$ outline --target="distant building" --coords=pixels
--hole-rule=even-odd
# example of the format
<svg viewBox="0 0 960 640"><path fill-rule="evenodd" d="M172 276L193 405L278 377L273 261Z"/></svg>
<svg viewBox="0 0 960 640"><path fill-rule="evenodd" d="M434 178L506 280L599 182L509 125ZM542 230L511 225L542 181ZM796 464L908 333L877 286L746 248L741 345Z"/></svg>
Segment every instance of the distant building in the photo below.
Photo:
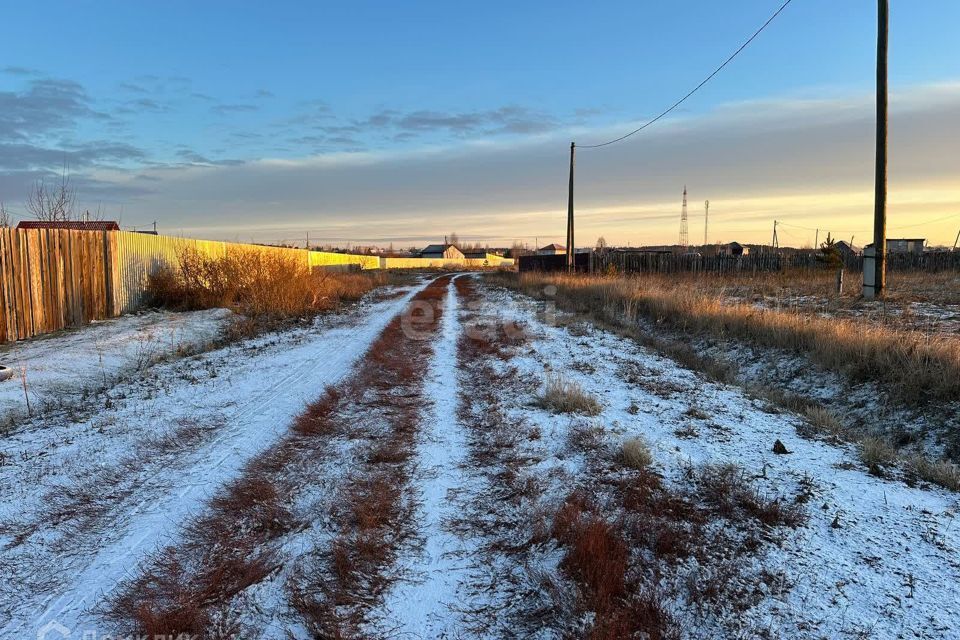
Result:
<svg viewBox="0 0 960 640"><path fill-rule="evenodd" d="M859 256L862 252L861 248L846 241L842 240L835 243L834 246L843 258Z"/></svg>
<svg viewBox="0 0 960 640"><path fill-rule="evenodd" d="M901 239L886 239L886 250L888 254L898 253L901 254L906 253L923 254L926 246L926 239L920 238L905 238ZM875 243L870 243L864 248L872 248Z"/></svg>
<svg viewBox="0 0 960 640"><path fill-rule="evenodd" d="M487 259L487 257L490 252L483 248L478 249L474 249L462 250L464 257L470 259Z"/></svg>
<svg viewBox="0 0 960 640"><path fill-rule="evenodd" d="M119 231L120 228L117 222L113 221L20 221L17 226L17 229L61 229L85 231Z"/></svg>
<svg viewBox="0 0 960 640"><path fill-rule="evenodd" d="M566 254L566 247L555 243L553 243L548 245L537 250L536 253L538 255L561 255Z"/></svg>
<svg viewBox="0 0 960 640"><path fill-rule="evenodd" d="M909 239L886 239L886 247L887 253L906 253L923 254L926 243L926 239L921 238Z"/></svg>
<svg viewBox="0 0 960 640"><path fill-rule="evenodd" d="M721 245L717 248L718 255L737 256L744 256L749 255L749 248L737 242L732 242L727 244Z"/></svg>
<svg viewBox="0 0 960 640"><path fill-rule="evenodd" d="M436 244L429 245L419 252L419 257L423 258L440 259L463 259L464 255L455 245L449 244Z"/></svg>

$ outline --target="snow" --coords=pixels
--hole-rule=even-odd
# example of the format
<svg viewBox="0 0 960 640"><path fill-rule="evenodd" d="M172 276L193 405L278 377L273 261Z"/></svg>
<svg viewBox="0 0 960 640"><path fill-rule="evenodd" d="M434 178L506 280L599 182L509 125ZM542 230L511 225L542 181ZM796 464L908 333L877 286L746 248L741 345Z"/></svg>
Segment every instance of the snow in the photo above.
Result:
<svg viewBox="0 0 960 640"><path fill-rule="evenodd" d="M802 419L790 414L771 414L736 387L712 383L629 340L594 328L585 336L574 336L565 328L542 323L527 298L497 290L489 295L501 316L528 322L536 338L531 351L511 361L523 374L542 376L545 369L561 370L602 402L604 410L597 419L614 443L639 435L651 444L657 466L666 477L679 483L689 464L733 462L743 467L766 495L796 496L800 483L812 480L815 494L808 504L809 522L786 535L779 547L770 547L758 561L772 573L782 572L790 589L779 598L768 597L757 607L743 614L744 622L783 638L840 637L900 638L905 637L960 638L960 592L954 587L960 580L960 529L955 521L958 507L957 495L940 489L913 487L868 475L853 448L800 437L796 431ZM718 632L688 610L678 611L692 637L716 637ZM644 385L626 383L620 370L626 365L643 373ZM771 450L774 441L780 438L792 454L775 456ZM591 362L596 372L583 373L568 365L579 362ZM684 413L694 405L707 413L708 419L695 419ZM691 426L699 437L680 437L676 432ZM527 409L524 417L546 425L550 423ZM639 409L635 416L629 410L631 405Z"/></svg>
<svg viewBox="0 0 960 640"><path fill-rule="evenodd" d="M27 415L22 380L22 369L26 375L32 410L40 410L47 406L59 406L80 399L84 391L95 389L146 367L170 355L202 348L215 339L232 313L223 308L189 313L177 313L154 311L94 323L84 328L61 331L30 340L0 346L0 363L15 369L15 377L0 384L0 424L15 424Z"/></svg>
<svg viewBox="0 0 960 640"><path fill-rule="evenodd" d="M0 528L0 544L7 546L2 561L8 579L0 585L0 637L32 637L43 625L55 620L79 635L106 631L92 607L135 569L139 559L174 540L180 525L198 514L215 490L236 476L245 462L277 441L306 403L317 398L325 387L342 379L385 326L412 298L419 286L399 298L363 303L342 317L331 316L314 327L265 336L182 361L160 364L109 391L111 408L91 412L76 422L70 414L59 420L43 419L21 428L13 437L0 440L0 452L10 464L0 465L1 519L27 529L35 518L44 525L20 545L13 543L13 532ZM73 532L68 524L41 522L50 489L55 495L56 487L97 486L97 481L123 476L121 498L93 528ZM184 419L212 426L194 451L180 452L176 460L136 458L145 436L168 433Z"/></svg>
<svg viewBox="0 0 960 640"><path fill-rule="evenodd" d="M530 338L503 367L517 369L496 391L504 417L497 433L469 431L458 417L473 372L463 369L457 350L465 310L451 282L422 393L428 401L411 464L417 538L399 551L395 581L369 619L372 636L461 638L469 627L485 638L525 631L497 626L544 594L512 588L532 575L557 575L557 550L546 543L524 555L492 543L512 533L494 518L532 519L555 508L590 472L590 460L569 444L572 430L588 430L609 453L630 437L642 437L652 448L655 468L668 483L681 486L691 465L735 462L765 495L791 497L809 489L806 524L773 531L760 551L742 561L779 577L781 585L748 609L703 616L677 596L666 603L691 638L754 637L761 631L778 638L960 638L960 532L957 493L869 475L852 447L799 436L800 416L774 413L737 387L714 383L631 341L579 321L575 327L558 326L521 295L479 285L484 322L521 323ZM41 410L33 419L24 418L19 380L0 384L0 415L18 415L14 429L0 440L0 624L0 638L28 638L53 620L80 636L108 632L92 607L161 546L176 543L180 526L200 514L212 493L239 475L245 463L279 441L303 406L348 374L388 322L406 306L421 284L392 299L371 298L339 316L330 316L311 326L205 351L229 315L221 311L133 316L6 347L0 354L6 364L26 363L31 392ZM310 567L309 555L322 553L332 534L324 506L349 474L358 454L350 442L332 441L298 501L297 511L322 515L283 541L284 568L233 602L256 637L275 638L306 635L284 603L283 589L291 566ZM556 370L576 382L603 405L598 417L556 416L531 404L539 382ZM523 499L504 499L496 468L477 468L470 449L487 436L537 487L536 514ZM528 629L530 637L557 637L558 629ZM775 456L770 449L779 438L791 454ZM83 499L89 492L104 509L90 511ZM177 434L193 425L197 433L185 442ZM478 624L470 615L489 616L489 625Z"/></svg>
<svg viewBox="0 0 960 640"><path fill-rule="evenodd" d="M418 638L458 638L459 623L448 608L458 602L458 588L467 575L467 558L474 549L469 548L469 542L452 533L450 523L459 515L452 497L463 486L464 474L461 466L466 445L465 435L457 417L459 389L456 383L457 345L460 329L457 294L451 279L441 320L440 333L423 392L433 403L422 424L416 455L416 469L413 479L419 494L419 504L416 515L423 544L402 559L398 568L403 577L386 596L383 611L377 615L389 625L391 636Z"/></svg>

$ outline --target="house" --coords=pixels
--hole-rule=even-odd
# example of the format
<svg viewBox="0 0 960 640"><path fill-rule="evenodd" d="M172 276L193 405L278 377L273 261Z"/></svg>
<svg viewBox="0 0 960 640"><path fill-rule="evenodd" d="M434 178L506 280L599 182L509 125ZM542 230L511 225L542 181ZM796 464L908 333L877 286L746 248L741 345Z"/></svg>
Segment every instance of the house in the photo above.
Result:
<svg viewBox="0 0 960 640"><path fill-rule="evenodd" d="M553 243L548 245L537 250L536 253L538 255L566 255L566 247L555 243Z"/></svg>
<svg viewBox="0 0 960 640"><path fill-rule="evenodd" d="M906 253L923 254L926 243L926 239L920 238L886 239L886 247L887 253Z"/></svg>
<svg viewBox="0 0 960 640"><path fill-rule="evenodd" d="M892 254L897 253L902 254L906 253L919 254L923 254L926 246L926 239L920 238L904 238L902 239L887 239L886 244L887 254ZM870 243L864 248L872 248L875 243Z"/></svg>
<svg viewBox="0 0 960 640"><path fill-rule="evenodd" d="M737 242L731 242L731 243L720 245L717 250L718 255L737 256L745 256L749 255L749 248Z"/></svg>
<svg viewBox="0 0 960 640"><path fill-rule="evenodd" d="M433 244L426 247L419 252L419 257L423 258L440 259L463 259L464 255L455 245L449 244Z"/></svg>
<svg viewBox="0 0 960 640"><path fill-rule="evenodd" d="M462 252L465 258L470 259L487 259L487 257L489 252L483 248L478 249L473 249L463 250Z"/></svg>
<svg viewBox="0 0 960 640"><path fill-rule="evenodd" d="M17 229L61 229L85 231L119 231L120 228L117 222L113 221L20 221L17 226Z"/></svg>
<svg viewBox="0 0 960 640"><path fill-rule="evenodd" d="M834 247L840 254L844 258L859 256L862 252L861 248L846 241L842 240L835 243Z"/></svg>

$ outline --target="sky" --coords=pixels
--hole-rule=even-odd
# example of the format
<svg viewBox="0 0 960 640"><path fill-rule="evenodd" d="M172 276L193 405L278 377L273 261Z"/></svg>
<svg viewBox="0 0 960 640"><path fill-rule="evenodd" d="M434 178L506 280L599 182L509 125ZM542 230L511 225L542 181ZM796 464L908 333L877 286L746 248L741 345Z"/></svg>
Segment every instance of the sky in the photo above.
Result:
<svg viewBox="0 0 960 640"><path fill-rule="evenodd" d="M66 166L80 206L139 229L156 221L161 233L228 240L303 243L421 245L455 231L461 239L495 246L565 240L569 142L588 145L616 137L641 125L697 85L777 9L783 0L636 2L271 2L3 2L4 40L0 63L0 199L15 218L27 218L25 201L36 180L56 181ZM669 116L620 144L577 151L577 245L590 245L601 235L613 246L677 242L683 187L688 188L691 243L704 240L704 201L710 200L708 241L768 242L776 219L781 245L803 246L828 233L864 245L872 235L876 3L872 0L796 0L719 75ZM952 245L960 226L960 9L957 0L891 0L889 237L927 237L932 244Z"/></svg>

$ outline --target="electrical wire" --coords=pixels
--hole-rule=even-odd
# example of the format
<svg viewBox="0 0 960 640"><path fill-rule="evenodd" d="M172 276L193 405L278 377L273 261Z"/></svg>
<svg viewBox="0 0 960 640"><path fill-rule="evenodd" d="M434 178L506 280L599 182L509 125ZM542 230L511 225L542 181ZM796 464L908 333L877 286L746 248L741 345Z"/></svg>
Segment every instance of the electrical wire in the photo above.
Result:
<svg viewBox="0 0 960 640"><path fill-rule="evenodd" d="M577 146L582 149L598 148L610 145L623 140L647 128L673 111L705 85L722 70L773 22L773 21L793 0L785 0L776 12L715 70L695 87L671 106L651 120L634 130L620 137L598 144Z"/></svg>

